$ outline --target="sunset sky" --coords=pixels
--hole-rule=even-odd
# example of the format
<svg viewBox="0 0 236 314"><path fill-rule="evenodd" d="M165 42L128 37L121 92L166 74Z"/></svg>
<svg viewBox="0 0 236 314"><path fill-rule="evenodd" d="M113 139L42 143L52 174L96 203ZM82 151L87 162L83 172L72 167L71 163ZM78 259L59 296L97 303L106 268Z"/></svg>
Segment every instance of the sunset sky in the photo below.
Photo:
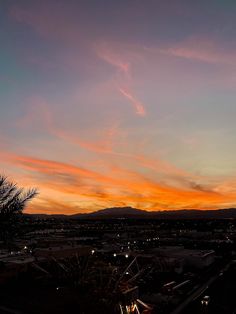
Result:
<svg viewBox="0 0 236 314"><path fill-rule="evenodd" d="M27 212L42 213L67 213L87 212L113 206L129 206L149 210L190 209L212 209L236 206L236 1L230 0L49 0L1 0L0 8L0 171L24 187L38 187L40 194L27 208Z"/></svg>

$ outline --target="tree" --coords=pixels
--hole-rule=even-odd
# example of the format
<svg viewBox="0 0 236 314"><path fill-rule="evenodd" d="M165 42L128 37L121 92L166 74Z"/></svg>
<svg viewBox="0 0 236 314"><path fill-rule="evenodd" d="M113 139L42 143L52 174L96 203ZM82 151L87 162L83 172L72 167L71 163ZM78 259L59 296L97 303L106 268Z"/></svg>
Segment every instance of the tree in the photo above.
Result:
<svg viewBox="0 0 236 314"><path fill-rule="evenodd" d="M26 191L22 188L18 187L16 183L9 181L6 176L0 175L0 239L7 242L11 239L17 226L18 219L25 207L26 203L36 196L38 193L36 189L30 189Z"/></svg>

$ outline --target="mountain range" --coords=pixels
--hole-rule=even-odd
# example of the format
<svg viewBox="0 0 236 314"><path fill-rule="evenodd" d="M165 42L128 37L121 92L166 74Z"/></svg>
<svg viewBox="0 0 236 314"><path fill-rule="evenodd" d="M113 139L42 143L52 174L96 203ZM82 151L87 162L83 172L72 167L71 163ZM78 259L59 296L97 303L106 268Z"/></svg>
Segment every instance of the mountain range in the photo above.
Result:
<svg viewBox="0 0 236 314"><path fill-rule="evenodd" d="M236 218L236 208L232 208L213 210L196 210L192 209L178 210L150 211L148 211L130 207L115 207L111 208L107 208L93 212L84 214L80 213L72 215L61 215L33 214L29 215L44 218L50 217L57 218L85 219L114 219L121 218L144 219L205 219L225 219Z"/></svg>

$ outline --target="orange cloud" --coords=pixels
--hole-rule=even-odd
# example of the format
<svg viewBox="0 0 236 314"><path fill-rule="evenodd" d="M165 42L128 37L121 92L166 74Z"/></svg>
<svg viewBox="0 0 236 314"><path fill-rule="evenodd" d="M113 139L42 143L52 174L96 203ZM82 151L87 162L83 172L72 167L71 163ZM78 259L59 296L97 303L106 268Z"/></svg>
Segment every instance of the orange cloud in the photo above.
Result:
<svg viewBox="0 0 236 314"><path fill-rule="evenodd" d="M141 167L149 169L158 173L162 173L169 176L177 178L184 178L198 179L198 177L191 174L181 169L179 169L166 161L161 160L157 158L153 159L143 155L139 154L133 155L135 154L125 153L114 150L113 146L115 146L113 141L114 139L114 135L117 135L119 132L115 126L112 128L107 130L107 137L100 141L96 142L92 141L84 140L76 136L62 130L56 129L53 130L53 134L59 138L64 140L68 142L79 146L89 151L94 152L100 154L106 154L121 158L130 159Z"/></svg>
<svg viewBox="0 0 236 314"><path fill-rule="evenodd" d="M7 153L1 153L0 155L5 161L10 162L21 165L23 168L34 171L38 171L40 173L51 175L69 174L74 175L74 174L85 178L89 178L96 179L100 181L107 181L106 177L95 172L76 166L66 163L54 161L35 158L13 154Z"/></svg>
<svg viewBox="0 0 236 314"><path fill-rule="evenodd" d="M51 114L46 103L41 101L38 104L44 104L44 114L38 115L36 110L30 111L21 122L24 121L24 125L40 122L40 125L44 125L50 134L51 134L70 143L77 145L86 150L99 154L106 154L114 157L113 162L126 159L130 160L143 169L150 169L152 172L157 174L159 178L170 184L176 183L182 187L194 189L208 189L195 181L201 182L203 178L191 174L176 167L165 161L156 158L152 158L139 154L133 154L117 151L117 135L120 135L120 131L117 123L103 131L104 138L98 141L88 141L65 131L54 127L54 124L51 118ZM16 160L30 170L37 170L35 164L39 168L41 173L50 173L55 176L58 175L61 183L63 177L65 180L67 174L73 175L73 185L76 181L80 186L78 178L74 177L79 175L78 170L80 170L80 174L83 179L88 179L88 171L86 176L85 170L81 168L73 166L70 169L68 164L50 161L43 161L33 158L9 155L9 160L13 159ZM53 184L49 184L51 189L58 188L58 184L55 183L53 188ZM71 193L73 189L64 187L64 191ZM93 173L97 183L99 173ZM99 180L100 183L105 180L103 176L103 180ZM112 163L110 159L108 165ZM112 181L109 177L107 180ZM125 143L126 147L129 143ZM89 177L92 177L91 172Z"/></svg>
<svg viewBox="0 0 236 314"><path fill-rule="evenodd" d="M162 182L158 182L139 173L113 166L110 170L109 175L106 175L73 165L66 163L16 155L11 153L0 154L0 156L4 161L34 173L34 186L36 182L42 190L40 194L39 199L34 202L34 207L28 209L34 212L38 210L48 212L62 212L69 213L81 211L85 209L90 210L107 206L131 205L147 209L170 209L193 208L209 208L213 209L222 206L232 204L235 198L235 193L229 193L229 191L222 193L213 189L211 190L204 189L200 186L195 185L182 188L168 185ZM68 201L68 209L65 208Z"/></svg>

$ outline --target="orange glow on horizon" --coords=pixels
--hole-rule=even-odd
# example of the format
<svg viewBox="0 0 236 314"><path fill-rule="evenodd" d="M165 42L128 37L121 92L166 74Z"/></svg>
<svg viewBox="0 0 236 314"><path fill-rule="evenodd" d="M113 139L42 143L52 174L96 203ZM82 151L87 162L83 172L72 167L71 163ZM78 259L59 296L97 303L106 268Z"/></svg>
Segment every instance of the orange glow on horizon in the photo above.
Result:
<svg viewBox="0 0 236 314"><path fill-rule="evenodd" d="M27 212L42 213L61 213L70 214L80 212L89 212L106 207L125 206L131 206L147 210L166 210L191 209L215 209L220 208L218 204L222 204L226 206L233 204L235 197L235 193L228 191L224 193L219 192L216 187L210 190L194 185L178 187L164 182L158 182L137 172L117 167L110 167L108 174L104 174L66 163L16 155L11 153L1 154L1 159L6 163L22 169L33 175L34 181L27 180L27 186L30 184L39 188L41 194L28 207ZM19 182L24 184L24 179Z"/></svg>

